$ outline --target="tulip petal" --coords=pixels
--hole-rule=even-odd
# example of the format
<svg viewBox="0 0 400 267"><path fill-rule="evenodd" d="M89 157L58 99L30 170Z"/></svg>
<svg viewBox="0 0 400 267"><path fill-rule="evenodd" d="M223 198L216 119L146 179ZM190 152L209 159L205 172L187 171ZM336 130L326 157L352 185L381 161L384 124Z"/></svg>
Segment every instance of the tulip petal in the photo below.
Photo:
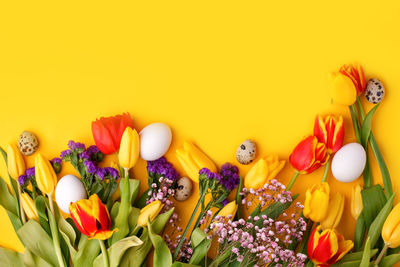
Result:
<svg viewBox="0 0 400 267"><path fill-rule="evenodd" d="M327 130L325 126L325 123L320 115L319 114L316 118L314 126L314 134L318 139L319 142L324 143L326 144L328 140L328 135Z"/></svg>
<svg viewBox="0 0 400 267"><path fill-rule="evenodd" d="M343 195L339 193L336 193L330 201L329 203L328 212L326 217L321 223L321 225L323 229L332 229L336 228L340 221L343 213L345 200Z"/></svg>
<svg viewBox="0 0 400 267"><path fill-rule="evenodd" d="M297 145L292 153L289 158L289 160L292 166L298 171L302 173L307 173L307 172L313 164L315 160L315 149L318 143L317 137L313 136L309 136L304 139Z"/></svg>
<svg viewBox="0 0 400 267"><path fill-rule="evenodd" d="M95 232L89 239L93 239L106 240L110 238L113 234L113 233L118 231L118 229L116 228L112 230L100 230Z"/></svg>
<svg viewBox="0 0 400 267"><path fill-rule="evenodd" d="M328 260L336 254L338 250L338 242L336 234L333 230L324 230L321 234L316 247L313 253L312 259L319 263L324 263L328 262Z"/></svg>
<svg viewBox="0 0 400 267"><path fill-rule="evenodd" d="M176 156L180 164L184 170L191 180L198 184L199 181L199 172L200 170L191 158L187 152L179 149L177 149L176 152Z"/></svg>
<svg viewBox="0 0 400 267"><path fill-rule="evenodd" d="M207 168L212 172L217 172L217 168L214 162L205 154L196 147L193 143L185 141L183 145L185 151L187 151L196 164L199 169L203 168Z"/></svg>
<svg viewBox="0 0 400 267"><path fill-rule="evenodd" d="M339 73L333 76L333 77L331 93L333 101L339 104L349 106L355 103L357 95L357 91L354 85L352 79L347 76L341 73Z"/></svg>
<svg viewBox="0 0 400 267"><path fill-rule="evenodd" d="M390 247L396 247L400 245L400 204L397 204L392 210L387 217L382 229L382 237L385 242L385 243L389 244Z"/></svg>

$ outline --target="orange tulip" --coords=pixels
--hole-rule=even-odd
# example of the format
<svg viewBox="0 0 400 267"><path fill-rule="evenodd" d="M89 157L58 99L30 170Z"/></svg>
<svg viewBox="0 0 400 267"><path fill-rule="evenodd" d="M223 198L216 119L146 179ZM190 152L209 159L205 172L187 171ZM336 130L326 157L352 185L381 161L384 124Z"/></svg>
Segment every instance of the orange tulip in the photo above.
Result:
<svg viewBox="0 0 400 267"><path fill-rule="evenodd" d="M352 240L345 240L343 236L334 229L328 229L321 232L321 226L317 226L312 233L308 242L308 246L307 251L309 257L313 262L315 264L320 267L327 267L337 262L352 249L354 245Z"/></svg>
<svg viewBox="0 0 400 267"><path fill-rule="evenodd" d="M301 141L295 148L289 158L291 164L298 172L302 174L306 174L310 173L314 171L327 162L329 158L325 144L318 141L317 137L310 135Z"/></svg>
<svg viewBox="0 0 400 267"><path fill-rule="evenodd" d="M339 72L344 75L351 79L357 92L357 96L363 93L366 87L366 81L362 67L358 64L353 64L355 65L344 65L340 68Z"/></svg>
<svg viewBox="0 0 400 267"><path fill-rule="evenodd" d="M319 114L316 118L314 128L314 134L318 139L318 141L325 144L329 154L334 153L340 149L343 145L345 129L344 126L344 121L342 116L336 117L332 115L329 115L323 118Z"/></svg>
<svg viewBox="0 0 400 267"><path fill-rule="evenodd" d="M113 233L117 231L117 229L110 230L111 226L111 219L108 211L106 206L102 203L97 194L93 194L89 199L85 199L79 200L75 203L71 203L69 207L70 213L73 220L80 232L89 237L89 239L94 239L105 240L111 237Z"/></svg>

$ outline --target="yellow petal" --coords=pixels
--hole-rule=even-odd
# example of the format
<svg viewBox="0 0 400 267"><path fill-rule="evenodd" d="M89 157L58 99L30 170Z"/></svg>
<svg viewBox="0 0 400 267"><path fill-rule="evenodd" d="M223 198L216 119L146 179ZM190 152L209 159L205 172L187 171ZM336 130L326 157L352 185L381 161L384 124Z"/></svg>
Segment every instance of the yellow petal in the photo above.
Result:
<svg viewBox="0 0 400 267"><path fill-rule="evenodd" d="M21 196L21 198L23 209L28 218L31 219L38 221L38 214L34 203L31 197L26 193L22 193Z"/></svg>
<svg viewBox="0 0 400 267"><path fill-rule="evenodd" d="M137 223L137 225L144 227L147 225L147 221L150 220L150 222L154 220L162 209L164 205L164 204L160 203L162 202L158 200L150 203L143 208L141 209L139 217Z"/></svg>
<svg viewBox="0 0 400 267"><path fill-rule="evenodd" d="M339 193L336 193L333 197L329 203L328 212L326 217L321 223L322 228L325 229L332 229L336 228L340 221L343 213L344 207L345 199L343 195Z"/></svg>
<svg viewBox="0 0 400 267"><path fill-rule="evenodd" d="M24 174L26 169L25 164L23 157L21 153L15 144L8 144L6 148L7 156L7 161L8 171L10 175L13 179L18 180L19 176Z"/></svg>
<svg viewBox="0 0 400 267"><path fill-rule="evenodd" d="M362 211L363 207L361 191L361 186L358 184L352 188L351 205L351 211L352 217L356 220L357 220Z"/></svg>
<svg viewBox="0 0 400 267"><path fill-rule="evenodd" d="M225 217L229 217L227 216L231 215L233 219L234 215L235 216L238 206L237 207L236 201L231 201L233 202L229 202L226 206L224 206L218 214L219 215Z"/></svg>
<svg viewBox="0 0 400 267"><path fill-rule="evenodd" d="M130 168L134 167L139 157L140 148L139 143L139 136L136 130L129 127L126 127L121 139L120 148L118 156L119 156L119 162L122 167L126 169L130 169Z"/></svg>
<svg viewBox="0 0 400 267"><path fill-rule="evenodd" d="M268 172L268 167L267 163L265 159L259 159L248 172L246 176L245 175L244 184L245 188L251 189L249 188L257 189L263 186L265 183L268 177L267 178Z"/></svg>
<svg viewBox="0 0 400 267"><path fill-rule="evenodd" d="M388 247L394 248L400 245L400 204L399 202L392 210L388 216L383 226L382 231L382 237L385 242L390 246Z"/></svg>
<svg viewBox="0 0 400 267"><path fill-rule="evenodd" d="M178 149L176 151L176 156L180 164L186 173L193 182L198 183L199 181L199 172L200 170L192 159L189 155L188 152Z"/></svg>
<svg viewBox="0 0 400 267"><path fill-rule="evenodd" d="M185 141L183 145L185 151L189 153L189 154L196 164L198 168L199 169L203 168L207 168L212 172L217 172L217 168L214 162L205 154L196 147L193 143L186 141Z"/></svg>
<svg viewBox="0 0 400 267"><path fill-rule="evenodd" d="M57 177L55 172L53 168L50 163L50 161L45 158L42 154L38 153L35 158L35 176L38 187L42 192L48 194L52 194L55 188L55 186L57 182Z"/></svg>
<svg viewBox="0 0 400 267"><path fill-rule="evenodd" d="M306 198L304 206L303 213L305 217L309 218L315 222L320 222L324 220L327 214L329 203L329 190L330 192L329 186L326 182L321 184L316 184L311 188L306 191Z"/></svg>

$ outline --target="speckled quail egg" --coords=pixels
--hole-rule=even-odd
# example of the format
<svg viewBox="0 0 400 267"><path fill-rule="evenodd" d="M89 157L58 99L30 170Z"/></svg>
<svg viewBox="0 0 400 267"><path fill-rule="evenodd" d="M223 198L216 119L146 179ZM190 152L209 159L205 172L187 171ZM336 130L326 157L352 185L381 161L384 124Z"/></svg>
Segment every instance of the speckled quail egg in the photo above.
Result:
<svg viewBox="0 0 400 267"><path fill-rule="evenodd" d="M185 177L181 177L177 182L177 189L176 187L174 198L178 201L184 201L190 197L192 193L192 184L189 178Z"/></svg>
<svg viewBox="0 0 400 267"><path fill-rule="evenodd" d="M236 157L239 163L246 165L249 164L255 159L256 155L256 147L254 142L248 139L241 143L236 152Z"/></svg>
<svg viewBox="0 0 400 267"><path fill-rule="evenodd" d="M32 133L27 131L23 131L19 137L18 142L18 147L21 153L26 156L32 155L37 149L38 147L38 142L36 136Z"/></svg>
<svg viewBox="0 0 400 267"><path fill-rule="evenodd" d="M381 102L385 94L385 90L380 80L374 78L369 80L365 91L365 96L367 100L371 103L376 104Z"/></svg>

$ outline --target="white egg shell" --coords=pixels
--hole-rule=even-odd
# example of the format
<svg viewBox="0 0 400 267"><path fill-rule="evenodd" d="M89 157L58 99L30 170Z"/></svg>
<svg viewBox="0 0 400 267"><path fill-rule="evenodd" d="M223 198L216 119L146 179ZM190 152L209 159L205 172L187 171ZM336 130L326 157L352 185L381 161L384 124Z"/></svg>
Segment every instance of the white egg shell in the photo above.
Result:
<svg viewBox="0 0 400 267"><path fill-rule="evenodd" d="M365 150L361 144L357 143L349 143L336 152L335 156L333 157L331 169L334 177L341 182L351 182L355 180L362 175L366 164L366 154Z"/></svg>
<svg viewBox="0 0 400 267"><path fill-rule="evenodd" d="M83 184L80 179L73 175L66 175L58 181L56 188L55 193L56 202L59 208L64 212L69 214L69 206L71 202L73 203L79 200L87 198L87 194Z"/></svg>
<svg viewBox="0 0 400 267"><path fill-rule="evenodd" d="M140 133L140 154L141 158L147 161L151 161L156 160L162 157L168 150L171 143L172 137L171 130L169 126L163 123L152 123L144 128Z"/></svg>

